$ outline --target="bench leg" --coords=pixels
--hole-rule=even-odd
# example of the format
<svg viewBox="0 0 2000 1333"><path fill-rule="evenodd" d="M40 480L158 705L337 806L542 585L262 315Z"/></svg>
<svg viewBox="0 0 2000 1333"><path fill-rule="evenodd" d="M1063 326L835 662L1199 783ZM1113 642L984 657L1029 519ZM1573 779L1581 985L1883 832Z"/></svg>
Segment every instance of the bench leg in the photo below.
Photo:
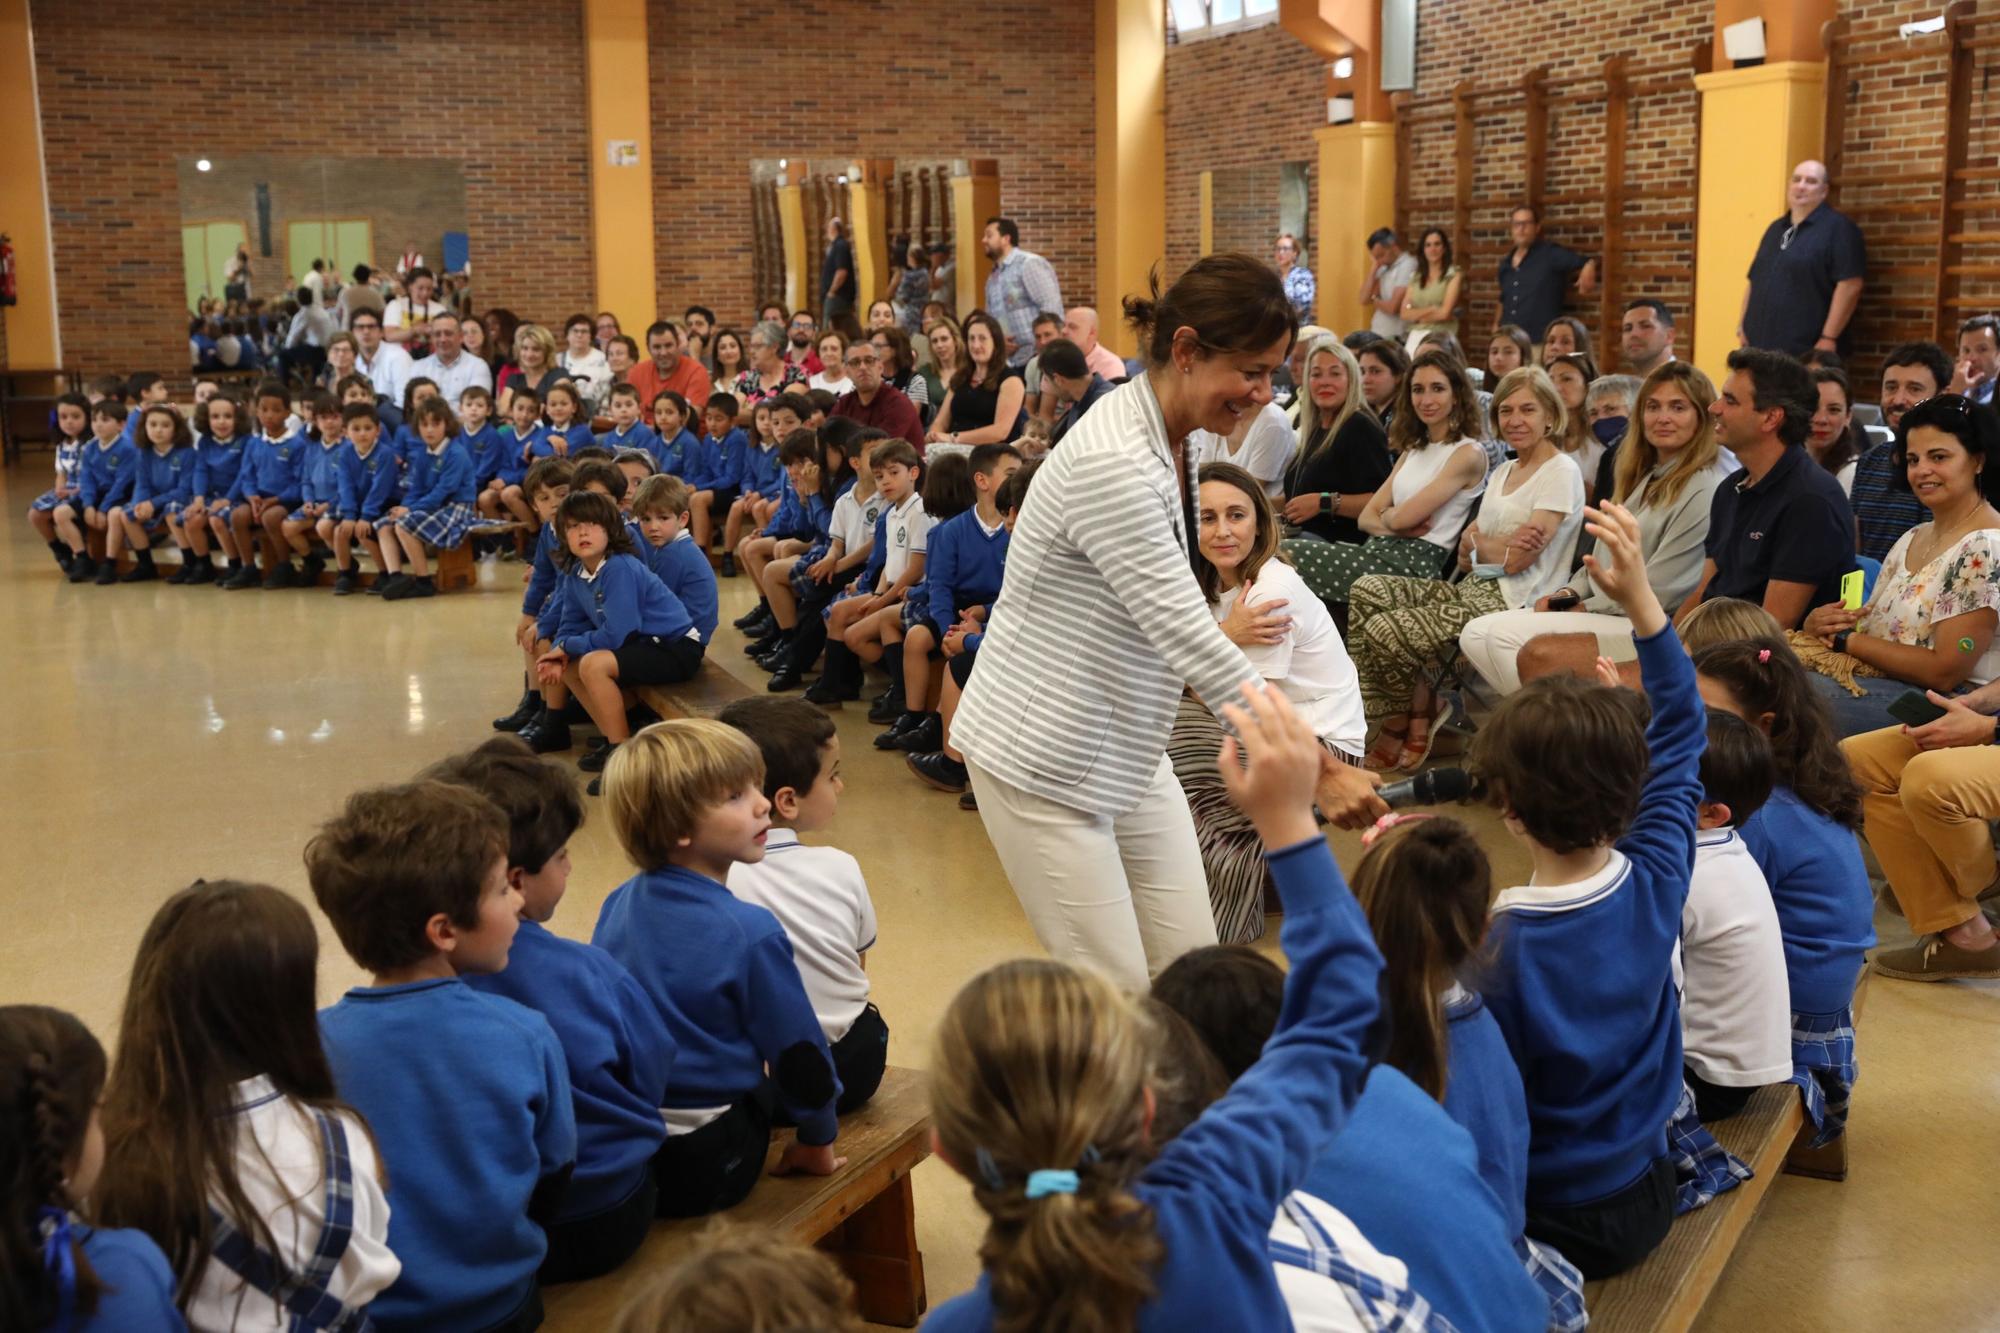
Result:
<svg viewBox="0 0 2000 1333"><path fill-rule="evenodd" d="M437 551L435 558L435 581L440 592L447 592L475 586L477 579L470 540L456 548Z"/></svg>
<svg viewBox="0 0 2000 1333"><path fill-rule="evenodd" d="M833 1256L856 1286L858 1310L867 1322L908 1328L916 1326L928 1307L922 1256L917 1246L911 1178L906 1173L819 1242L819 1248Z"/></svg>
<svg viewBox="0 0 2000 1333"><path fill-rule="evenodd" d="M1846 1139L1844 1134L1817 1148L1810 1145L1814 1127L1808 1122L1803 1124L1786 1157L1784 1173L1837 1182L1845 1181L1847 1175Z"/></svg>

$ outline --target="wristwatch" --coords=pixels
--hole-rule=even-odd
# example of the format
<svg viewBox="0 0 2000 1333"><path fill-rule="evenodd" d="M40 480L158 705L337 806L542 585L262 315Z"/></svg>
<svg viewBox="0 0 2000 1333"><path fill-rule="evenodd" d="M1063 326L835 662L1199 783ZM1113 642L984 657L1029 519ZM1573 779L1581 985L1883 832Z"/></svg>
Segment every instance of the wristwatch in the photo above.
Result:
<svg viewBox="0 0 2000 1333"><path fill-rule="evenodd" d="M1322 513L1331 513L1337 506L1342 498L1338 493L1322 491L1320 495L1320 509Z"/></svg>
<svg viewBox="0 0 2000 1333"><path fill-rule="evenodd" d="M1832 636L1832 650L1841 653L1847 653L1847 645L1852 631L1841 631Z"/></svg>

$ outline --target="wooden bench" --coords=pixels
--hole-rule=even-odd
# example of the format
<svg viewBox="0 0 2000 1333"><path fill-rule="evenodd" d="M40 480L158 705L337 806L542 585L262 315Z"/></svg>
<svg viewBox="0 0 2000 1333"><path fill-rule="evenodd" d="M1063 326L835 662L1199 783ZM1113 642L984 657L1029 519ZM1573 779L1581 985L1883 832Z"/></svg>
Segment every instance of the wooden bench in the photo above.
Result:
<svg viewBox="0 0 2000 1333"><path fill-rule="evenodd" d="M920 1072L891 1067L871 1102L841 1119L837 1149L849 1162L835 1176L764 1177L745 1201L723 1215L734 1223L767 1228L791 1239L817 1246L836 1259L856 1286L858 1310L869 1322L913 1328L928 1308L922 1258L917 1246L910 1172L931 1153L926 1079ZM615 1273L593 1281L545 1289L544 1298L549 1333L607 1328L620 1308L709 1224L709 1219L657 1222L638 1253ZM775 1133L770 1161L792 1140L791 1130Z"/></svg>
<svg viewBox="0 0 2000 1333"><path fill-rule="evenodd" d="M732 702L756 696L751 688L710 658L705 658L700 672L690 681L674 685L636 687L633 692L640 700L663 718L713 717Z"/></svg>
<svg viewBox="0 0 2000 1333"><path fill-rule="evenodd" d="M469 540L456 548L435 551L431 562L433 576L440 594L474 587L478 584L477 566ZM182 553L163 537L152 546L157 564L163 569L176 569L182 561ZM258 540L267 570L279 558L297 559L288 547L282 554L267 533L258 533ZM361 582L364 588L383 575L373 570L364 549L357 542L355 552L357 570L362 570ZM338 573L329 566L322 570L315 586L331 587ZM120 555L118 570L122 575L134 566L135 558L129 550Z"/></svg>

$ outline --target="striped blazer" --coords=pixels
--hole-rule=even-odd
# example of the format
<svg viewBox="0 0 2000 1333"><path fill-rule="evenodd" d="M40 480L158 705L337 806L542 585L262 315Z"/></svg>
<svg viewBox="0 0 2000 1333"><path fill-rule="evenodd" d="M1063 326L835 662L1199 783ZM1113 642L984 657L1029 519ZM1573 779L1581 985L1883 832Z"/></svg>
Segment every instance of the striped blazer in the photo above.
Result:
<svg viewBox="0 0 2000 1333"><path fill-rule="evenodd" d="M1184 682L1213 707L1238 698L1241 684L1259 679L1246 657L1219 629L1190 569L1186 516L1159 402L1143 373L1102 399L1036 472L1009 546L1004 583L953 726L953 742L975 763L1011 785L1094 815L1116 816L1136 808L1159 767Z"/></svg>

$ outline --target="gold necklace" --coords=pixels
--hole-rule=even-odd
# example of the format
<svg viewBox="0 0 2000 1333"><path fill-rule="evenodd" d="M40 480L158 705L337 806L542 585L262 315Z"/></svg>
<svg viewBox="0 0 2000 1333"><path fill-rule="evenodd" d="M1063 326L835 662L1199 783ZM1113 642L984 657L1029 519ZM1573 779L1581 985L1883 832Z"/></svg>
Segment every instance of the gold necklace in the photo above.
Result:
<svg viewBox="0 0 2000 1333"><path fill-rule="evenodd" d="M1950 549L1952 544L1974 529L1980 520L1993 511L1983 500L1959 525L1947 530L1947 535L1939 536L1935 521L1931 524L1932 532L1923 555L1917 560L1917 568L1921 569L1928 566L1942 551Z"/></svg>

